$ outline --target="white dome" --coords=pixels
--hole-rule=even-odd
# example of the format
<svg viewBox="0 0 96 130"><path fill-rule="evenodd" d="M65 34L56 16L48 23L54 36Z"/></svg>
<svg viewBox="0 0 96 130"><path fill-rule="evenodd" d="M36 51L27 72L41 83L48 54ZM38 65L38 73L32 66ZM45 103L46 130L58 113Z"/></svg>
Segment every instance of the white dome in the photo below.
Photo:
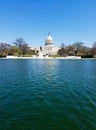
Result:
<svg viewBox="0 0 96 130"><path fill-rule="evenodd" d="M51 42L52 38L51 35L50 37L49 35L46 39L46 40L50 40Z"/></svg>
<svg viewBox="0 0 96 130"><path fill-rule="evenodd" d="M45 45L50 45L51 44L52 46L53 42L52 37L49 35L48 35L45 42Z"/></svg>

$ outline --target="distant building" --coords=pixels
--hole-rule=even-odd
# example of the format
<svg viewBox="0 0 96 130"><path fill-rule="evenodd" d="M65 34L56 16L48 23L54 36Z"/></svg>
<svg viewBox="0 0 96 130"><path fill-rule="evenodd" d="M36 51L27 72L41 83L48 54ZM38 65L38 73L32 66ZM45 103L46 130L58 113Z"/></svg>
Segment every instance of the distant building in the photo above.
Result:
<svg viewBox="0 0 96 130"><path fill-rule="evenodd" d="M55 46L54 45L53 39L52 38L50 34L50 31L45 41L45 45L42 47L42 51L41 49L39 50L43 52L41 53L44 55L53 55L57 54L57 53L60 48Z"/></svg>

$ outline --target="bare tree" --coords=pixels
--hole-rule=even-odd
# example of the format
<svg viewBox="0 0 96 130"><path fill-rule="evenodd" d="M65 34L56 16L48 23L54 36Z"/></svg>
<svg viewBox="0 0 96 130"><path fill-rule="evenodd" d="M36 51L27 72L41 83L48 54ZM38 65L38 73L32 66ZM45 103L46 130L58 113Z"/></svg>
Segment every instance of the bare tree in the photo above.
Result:
<svg viewBox="0 0 96 130"><path fill-rule="evenodd" d="M96 56L96 40L93 44L91 51L93 56Z"/></svg>
<svg viewBox="0 0 96 130"><path fill-rule="evenodd" d="M84 43L80 41L78 42L77 42L73 44L75 55L77 55L77 54L83 47Z"/></svg>
<svg viewBox="0 0 96 130"><path fill-rule="evenodd" d="M23 38L17 38L13 43L20 49L21 53L23 56L27 53L28 49L28 45Z"/></svg>
<svg viewBox="0 0 96 130"><path fill-rule="evenodd" d="M59 50L58 51L58 55L62 56L66 56L66 45L63 43L62 43Z"/></svg>
<svg viewBox="0 0 96 130"><path fill-rule="evenodd" d="M0 43L0 55L2 56L6 56L8 52L8 48L9 49L11 45L6 43Z"/></svg>

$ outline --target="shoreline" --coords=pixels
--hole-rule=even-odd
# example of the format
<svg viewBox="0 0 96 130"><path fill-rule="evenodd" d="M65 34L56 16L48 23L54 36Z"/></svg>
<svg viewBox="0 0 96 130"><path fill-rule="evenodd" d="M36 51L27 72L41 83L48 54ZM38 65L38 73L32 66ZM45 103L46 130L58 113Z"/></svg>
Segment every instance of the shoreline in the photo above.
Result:
<svg viewBox="0 0 96 130"><path fill-rule="evenodd" d="M9 59L13 60L17 59L16 60L26 59L39 60L45 60L49 59L47 60L51 59L55 59L58 60L56 59L67 60L96 60L96 58L77 58L79 57L75 58L73 58L69 57L71 58L63 57L46 57L48 58L44 57L39 58L41 57L32 58L34 57L13 57L15 58L11 57L5 58L7 57L3 58L0 58L0 60L6 59L7 61L8 59L11 60Z"/></svg>

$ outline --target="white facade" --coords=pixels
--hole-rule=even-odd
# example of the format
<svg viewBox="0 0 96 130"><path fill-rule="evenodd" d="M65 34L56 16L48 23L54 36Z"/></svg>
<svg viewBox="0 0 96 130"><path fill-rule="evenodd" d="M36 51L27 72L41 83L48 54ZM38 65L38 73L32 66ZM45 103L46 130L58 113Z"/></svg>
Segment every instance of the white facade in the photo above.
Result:
<svg viewBox="0 0 96 130"><path fill-rule="evenodd" d="M57 54L57 53L60 48L59 47L55 47L54 44L52 37L50 35L50 33L49 33L45 41L45 45L46 46L42 47L42 54L45 55L51 55L49 54L53 55Z"/></svg>

